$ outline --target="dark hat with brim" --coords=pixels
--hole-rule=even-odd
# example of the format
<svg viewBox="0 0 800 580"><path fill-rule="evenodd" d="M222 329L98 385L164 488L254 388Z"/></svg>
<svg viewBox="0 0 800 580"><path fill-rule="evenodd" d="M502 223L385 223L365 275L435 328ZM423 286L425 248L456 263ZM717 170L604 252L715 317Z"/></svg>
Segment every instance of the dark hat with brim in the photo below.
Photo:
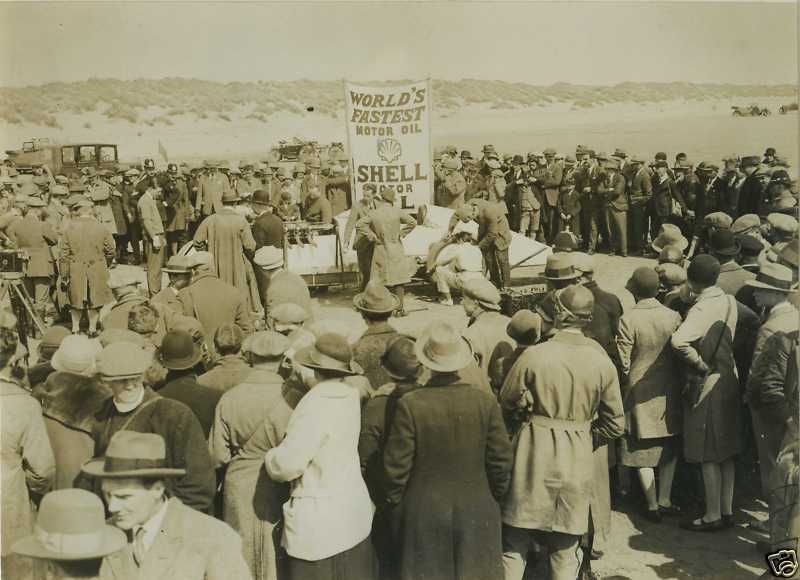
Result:
<svg viewBox="0 0 800 580"><path fill-rule="evenodd" d="M741 244L734 234L729 229L719 229L713 233L709 241L709 249L712 254L723 256L735 256L739 254L741 250Z"/></svg>
<svg viewBox="0 0 800 580"><path fill-rule="evenodd" d="M202 351L199 345L195 343L191 336L188 332L179 330L172 330L163 337L157 356L159 363L165 368L171 370L185 370L194 367L202 358Z"/></svg>
<svg viewBox="0 0 800 580"><path fill-rule="evenodd" d="M58 561L74 561L99 559L123 549L127 543L127 539L123 531L105 522L105 510L102 502L97 495L82 489L60 489L47 494L42 500L32 535L23 538L11 545L11 551L16 554L31 558Z"/></svg>
<svg viewBox="0 0 800 580"><path fill-rule="evenodd" d="M104 457L91 460L83 465L82 471L89 476L101 478L158 478L181 477L186 474L186 469L167 467L166 456L166 445L163 437L157 434L122 430L112 436Z"/></svg>
<svg viewBox="0 0 800 580"><path fill-rule="evenodd" d="M414 342L411 338L404 336L397 336L389 341L386 345L384 353L381 358L381 365L384 371L393 379L399 381L406 380L414 375L419 371L420 363L415 353Z"/></svg>

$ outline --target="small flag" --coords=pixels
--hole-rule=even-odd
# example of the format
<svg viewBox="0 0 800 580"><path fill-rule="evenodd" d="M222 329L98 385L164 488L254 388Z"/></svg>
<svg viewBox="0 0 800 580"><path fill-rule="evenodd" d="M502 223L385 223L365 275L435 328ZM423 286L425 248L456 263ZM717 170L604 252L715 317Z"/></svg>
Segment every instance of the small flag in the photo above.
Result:
<svg viewBox="0 0 800 580"><path fill-rule="evenodd" d="M168 154L166 150L160 140L158 142L158 149L159 153L166 163L167 161L168 163Z"/></svg>

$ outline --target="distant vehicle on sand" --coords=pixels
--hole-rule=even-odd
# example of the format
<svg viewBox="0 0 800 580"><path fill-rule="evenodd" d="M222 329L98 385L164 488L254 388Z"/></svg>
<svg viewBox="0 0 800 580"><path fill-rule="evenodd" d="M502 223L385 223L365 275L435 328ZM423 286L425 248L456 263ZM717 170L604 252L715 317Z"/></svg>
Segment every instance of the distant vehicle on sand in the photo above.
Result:
<svg viewBox="0 0 800 580"><path fill-rule="evenodd" d="M754 116L767 116L771 115L771 111L767 108L760 108L758 105L752 104L746 107L734 106L731 107L732 111L732 115L737 117Z"/></svg>
<svg viewBox="0 0 800 580"><path fill-rule="evenodd" d="M69 143L55 144L46 138L39 138L24 142L22 148L18 150L7 150L6 154L13 160L18 170L24 173L32 171L33 165L46 165L53 174L78 172L85 167L92 167L96 169L117 167L118 159L117 145L106 143Z"/></svg>
<svg viewBox="0 0 800 580"><path fill-rule="evenodd" d="M798 109L798 104L799 103L795 102L787 105L781 105L779 108L779 113L781 114L785 114L792 111L797 111Z"/></svg>

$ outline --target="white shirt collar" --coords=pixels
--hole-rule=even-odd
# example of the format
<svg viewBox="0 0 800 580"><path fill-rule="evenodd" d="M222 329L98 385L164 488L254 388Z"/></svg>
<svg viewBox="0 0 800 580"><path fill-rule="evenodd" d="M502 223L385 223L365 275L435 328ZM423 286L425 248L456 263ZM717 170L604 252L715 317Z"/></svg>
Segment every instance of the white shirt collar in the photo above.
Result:
<svg viewBox="0 0 800 580"><path fill-rule="evenodd" d="M166 499L164 499L161 506L155 514L146 522L141 526L134 529L134 533L138 531L138 529L143 528L144 532L143 543L146 551L149 551L157 536L160 530L167 511L168 503Z"/></svg>
<svg viewBox="0 0 800 580"><path fill-rule="evenodd" d="M143 400L145 392L145 388L142 388L139 396L136 401L129 403L119 403L116 399L112 399L113 404L120 413L125 413L129 412L133 410L141 404Z"/></svg>

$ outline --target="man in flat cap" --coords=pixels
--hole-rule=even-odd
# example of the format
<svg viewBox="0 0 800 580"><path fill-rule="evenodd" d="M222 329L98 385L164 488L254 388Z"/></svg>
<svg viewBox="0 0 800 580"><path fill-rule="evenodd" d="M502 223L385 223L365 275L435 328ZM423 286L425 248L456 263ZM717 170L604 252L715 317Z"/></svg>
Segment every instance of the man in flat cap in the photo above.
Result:
<svg viewBox="0 0 800 580"><path fill-rule="evenodd" d="M190 508L181 498L170 493L177 485L173 484L189 477L190 466L175 463L170 455L169 442L159 434L141 433L130 430L117 433L111 438L103 457L89 462L83 468L84 473L98 481L114 526L130 535L130 540L124 549L106 557L104 564L109 567L111 577L135 580L165 580L177 578L198 580L248 579L250 573L243 559L241 541L235 532L222 522Z"/></svg>
<svg viewBox="0 0 800 580"><path fill-rule="evenodd" d="M96 456L103 456L111 446L115 433L152 433L162 436L164 443L162 458L166 464L185 472L168 486L172 494L188 506L206 513L212 505L215 492L215 480L213 468L202 429L195 415L186 405L175 400L164 398L143 384L143 375L153 362L153 351L129 342L118 342L107 345L97 357L97 370L99 377L112 393L95 416L92 428Z"/></svg>
<svg viewBox="0 0 800 580"><path fill-rule="evenodd" d="M73 334L80 332L80 322L85 311L88 318L88 332L90 336L96 336L100 310L102 306L112 301L113 297L108 286L108 265L114 259L115 245L112 235L93 217L91 200L85 199L77 202L77 217L70 221L61 238L61 252L59 264L59 271L61 275L61 289L67 293L66 299L70 307Z"/></svg>
<svg viewBox="0 0 800 580"><path fill-rule="evenodd" d="M34 307L36 314L43 320L48 310L50 288L55 270L53 256L50 249L58 242L56 233L50 224L43 220L42 211L45 205L44 201L39 198L29 198L25 207L22 211L23 218L14 222L6 231L8 238L15 244L16 248L26 252L29 258L25 275L25 285L30 295L34 300Z"/></svg>

